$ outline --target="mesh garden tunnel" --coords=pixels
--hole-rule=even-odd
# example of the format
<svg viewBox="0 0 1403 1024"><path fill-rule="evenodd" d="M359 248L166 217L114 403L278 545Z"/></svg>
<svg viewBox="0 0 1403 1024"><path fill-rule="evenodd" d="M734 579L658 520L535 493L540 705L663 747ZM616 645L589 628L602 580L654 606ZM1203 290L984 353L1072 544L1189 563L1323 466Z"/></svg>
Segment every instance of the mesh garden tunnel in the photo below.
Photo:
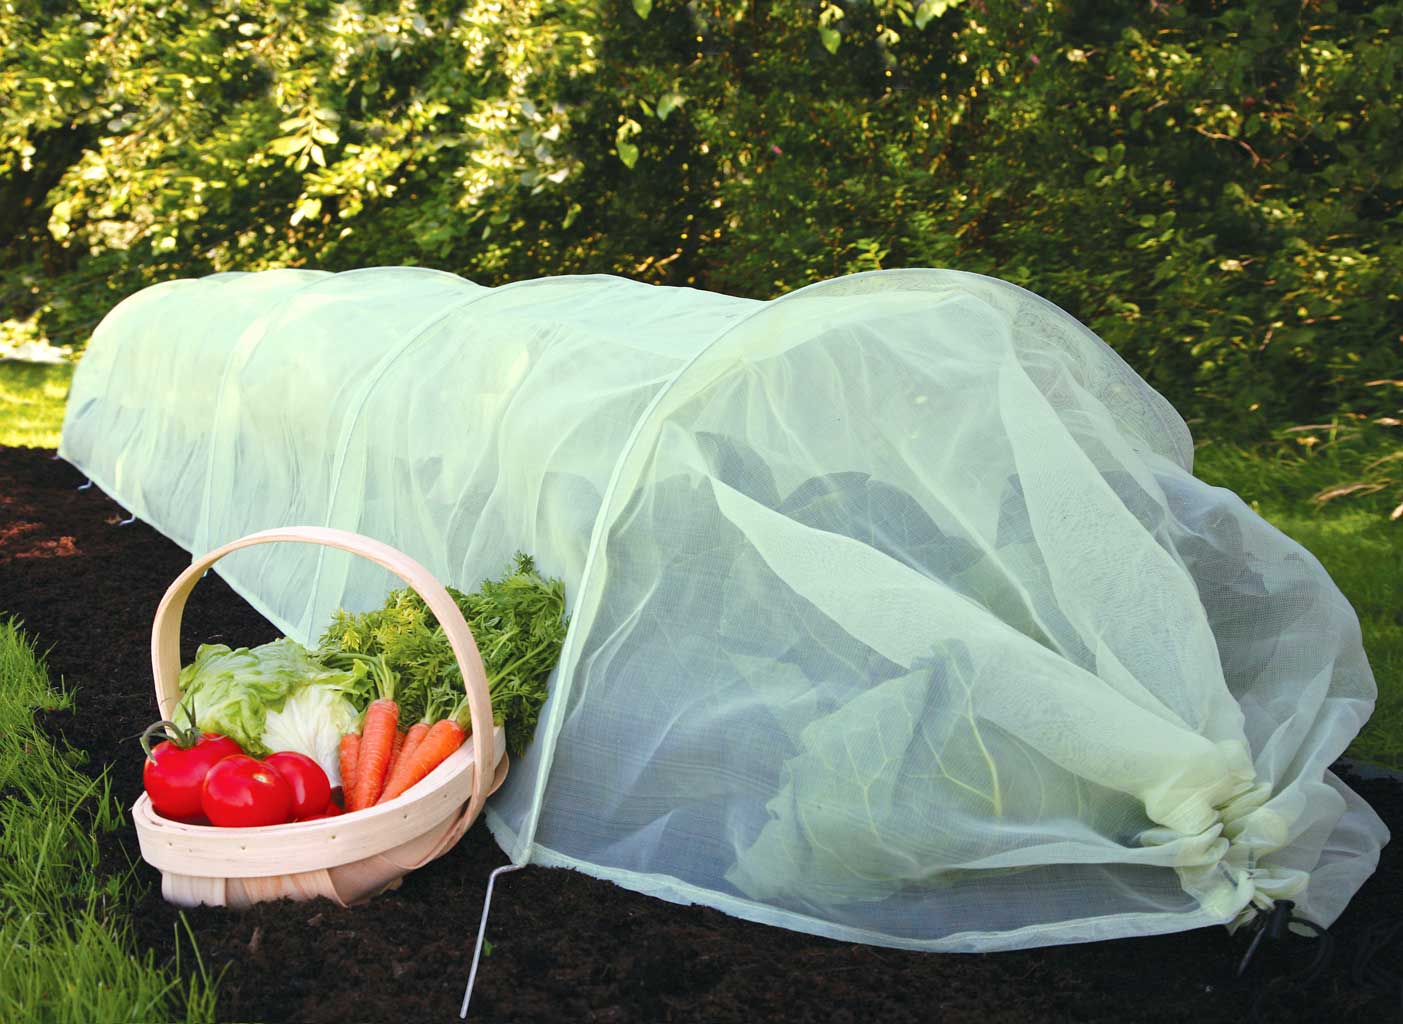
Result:
<svg viewBox="0 0 1403 1024"><path fill-rule="evenodd" d="M488 809L489 827L513 861L572 867L637 890L834 938L929 950L989 950L1170 931L1233 921L1286 897L1320 925L1332 922L1375 866L1388 833L1373 811L1328 771L1370 714L1376 692L1353 611L1317 561L1228 492L1193 478L1191 436L1174 409L1092 333L1047 301L999 280L949 270L883 271L825 282L766 303L609 277L544 278L491 289L427 269L381 268L337 274L288 270L169 282L129 297L101 323L75 375L60 452L134 513L195 554L276 525L326 525L362 532L404 550L446 582L470 588L522 549L566 582L572 624L536 738ZM382 569L324 549L269 544L228 557L218 571L289 636L314 643L334 609L378 607L392 583Z"/></svg>

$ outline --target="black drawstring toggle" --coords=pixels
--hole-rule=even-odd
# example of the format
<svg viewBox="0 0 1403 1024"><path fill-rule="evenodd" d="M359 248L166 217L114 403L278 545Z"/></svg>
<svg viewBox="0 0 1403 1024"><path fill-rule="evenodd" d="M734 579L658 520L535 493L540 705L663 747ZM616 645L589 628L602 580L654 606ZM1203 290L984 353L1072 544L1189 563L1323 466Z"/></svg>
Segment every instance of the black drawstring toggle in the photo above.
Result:
<svg viewBox="0 0 1403 1024"><path fill-rule="evenodd" d="M1303 969L1294 964L1286 975L1261 981L1248 1018L1254 1024L1264 1024L1275 1019L1268 1014L1268 1001L1275 994L1279 996L1283 990L1293 988L1298 990L1314 983L1329 965L1334 951L1334 937L1314 922L1295 915L1295 903L1289 900L1277 900L1269 911L1258 914L1254 922L1255 932L1237 971L1239 978L1245 973L1267 939L1276 950L1287 951L1293 944L1287 940L1294 934L1314 938L1315 952L1310 964Z"/></svg>
<svg viewBox="0 0 1403 1024"><path fill-rule="evenodd" d="M1293 900L1277 900L1265 917L1258 915L1255 924L1255 933L1241 962L1236 975L1241 978L1249 966L1264 938L1277 943L1287 935L1295 906Z"/></svg>

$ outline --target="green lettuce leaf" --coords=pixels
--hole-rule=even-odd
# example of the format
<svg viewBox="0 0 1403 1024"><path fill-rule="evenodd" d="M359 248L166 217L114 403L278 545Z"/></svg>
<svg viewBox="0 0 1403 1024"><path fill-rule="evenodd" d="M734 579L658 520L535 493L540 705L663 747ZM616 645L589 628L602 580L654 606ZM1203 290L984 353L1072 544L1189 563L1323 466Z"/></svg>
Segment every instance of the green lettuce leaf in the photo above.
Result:
<svg viewBox="0 0 1403 1024"><path fill-rule="evenodd" d="M233 738L250 755L265 756L273 751L264 740L269 712L281 712L287 699L305 686L326 687L341 695L358 689L365 671L361 665L351 670L329 669L293 640L284 638L257 647L232 649L226 645L201 645L194 662L181 670L180 681L182 696L176 720L184 720L186 706L193 707L198 728Z"/></svg>

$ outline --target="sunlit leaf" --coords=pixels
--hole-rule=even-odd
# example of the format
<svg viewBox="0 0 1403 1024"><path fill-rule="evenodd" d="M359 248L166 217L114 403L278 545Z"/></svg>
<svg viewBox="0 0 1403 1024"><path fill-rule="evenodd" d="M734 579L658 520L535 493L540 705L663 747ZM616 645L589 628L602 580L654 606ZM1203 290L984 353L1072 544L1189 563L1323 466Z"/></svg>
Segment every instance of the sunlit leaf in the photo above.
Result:
<svg viewBox="0 0 1403 1024"><path fill-rule="evenodd" d="M626 119L616 131L616 151L620 160L627 168L632 169L635 165L639 156L639 148L628 140L641 132L641 126L632 119Z"/></svg>
<svg viewBox="0 0 1403 1024"><path fill-rule="evenodd" d="M914 22L917 29L923 29L932 19L942 17L950 5L949 0L924 0L915 11Z"/></svg>
<svg viewBox="0 0 1403 1024"><path fill-rule="evenodd" d="M314 218L320 215L322 208L322 202L320 198L314 197L305 197L300 202L290 218L290 224L294 227L304 220Z"/></svg>
<svg viewBox="0 0 1403 1024"><path fill-rule="evenodd" d="M686 101L686 97L676 92L670 92L663 95L658 101L656 109L656 114L659 119L665 121L671 113Z"/></svg>

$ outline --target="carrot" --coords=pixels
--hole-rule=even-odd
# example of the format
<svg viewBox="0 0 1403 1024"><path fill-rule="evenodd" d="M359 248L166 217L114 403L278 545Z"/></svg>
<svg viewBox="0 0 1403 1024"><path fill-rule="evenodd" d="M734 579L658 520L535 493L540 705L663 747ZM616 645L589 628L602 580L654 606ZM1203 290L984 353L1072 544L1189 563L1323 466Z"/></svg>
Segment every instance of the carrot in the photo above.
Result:
<svg viewBox="0 0 1403 1024"><path fill-rule="evenodd" d="M390 798L385 795L395 788L398 780L404 773L415 751L430 730L430 724L422 720L409 727L399 754L388 774L385 789L377 803L383 803ZM395 793L402 792L408 786L402 786Z"/></svg>
<svg viewBox="0 0 1403 1024"><path fill-rule="evenodd" d="M364 712L360 746L355 772L355 787L347 810L358 810L371 807L375 804L383 788L398 731L399 706L394 700L396 677L382 655L374 658L351 653L348 657L366 662L370 667L378 697L370 703Z"/></svg>
<svg viewBox="0 0 1403 1024"><path fill-rule="evenodd" d="M367 707L360 745L360 754L356 769L355 809L365 809L375 804L383 788L397 729L398 706L393 700L377 699Z"/></svg>
<svg viewBox="0 0 1403 1024"><path fill-rule="evenodd" d="M343 802L349 805L355 786L355 772L361 739L359 734L349 732L340 739L340 768L343 796Z"/></svg>
<svg viewBox="0 0 1403 1024"><path fill-rule="evenodd" d="M430 693L423 715L420 720L412 725L406 734L404 745L399 750L386 777L386 789L391 786L413 752L427 734L432 724L441 718L454 715L455 711L462 713L462 699L455 701L451 694L440 691ZM383 795L377 803L383 803L387 799Z"/></svg>
<svg viewBox="0 0 1403 1024"><path fill-rule="evenodd" d="M394 786L386 786L382 795L382 800L393 799L420 781L462 745L468 733L452 718L446 718L434 724L413 752L394 781Z"/></svg>
<svg viewBox="0 0 1403 1024"><path fill-rule="evenodd" d="M401 754L406 736L406 731L397 729L394 738L388 763L386 768L385 779L388 782L401 758Z"/></svg>

